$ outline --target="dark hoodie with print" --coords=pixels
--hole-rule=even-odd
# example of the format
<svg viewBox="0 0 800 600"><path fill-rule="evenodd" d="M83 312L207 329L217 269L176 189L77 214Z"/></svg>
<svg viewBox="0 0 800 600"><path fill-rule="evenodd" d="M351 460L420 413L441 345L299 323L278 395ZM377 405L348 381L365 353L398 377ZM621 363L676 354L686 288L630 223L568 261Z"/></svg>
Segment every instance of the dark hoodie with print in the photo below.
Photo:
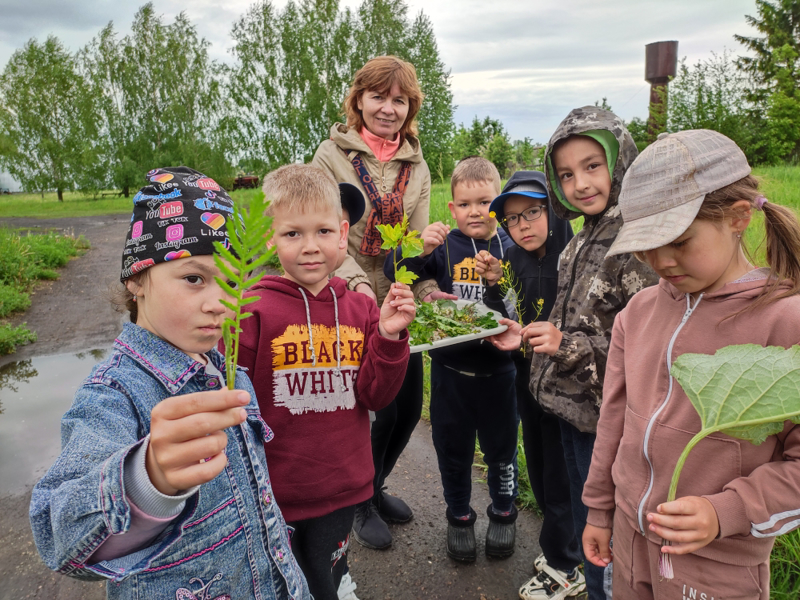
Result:
<svg viewBox="0 0 800 600"><path fill-rule="evenodd" d="M548 197L548 236L545 245L545 254L539 258L535 251L528 251L515 243L507 251L507 259L515 276L519 280L522 298L522 322L526 324L539 320L547 320L555 302L557 290L560 254L574 235L569 222L555 215ZM491 308L513 318L504 302L499 284L485 288L484 303ZM539 172L526 172L526 174L540 181L545 186L545 175ZM543 300L542 308L537 317L539 299ZM512 188L503 192L514 193ZM509 233L509 237L513 242L513 238Z"/></svg>
<svg viewBox="0 0 800 600"><path fill-rule="evenodd" d="M408 334L404 331L398 342L381 337L378 328L380 314L377 305L365 295L348 291L344 280L334 276L317 296L290 280L276 276L264 276L246 295L260 298L246 308L255 315L243 321L238 364L248 369L262 415L276 435L264 446L270 467L271 483L278 503L287 521L315 518L372 498L374 469L371 450L369 410L377 411L391 403L402 384L409 358Z"/></svg>
<svg viewBox="0 0 800 600"><path fill-rule="evenodd" d="M635 143L619 117L594 105L572 110L549 140L545 156L545 172L552 209L559 218L570 220L584 215L584 226L567 245L560 257L558 292L549 319L563 334L559 350L552 356L537 353L532 359L530 391L544 409L555 414L583 432L596 432L609 344L614 319L636 292L657 282L658 278L652 269L629 254L606 256L623 223L617 201L624 175L638 153ZM565 199L552 165L552 153L556 143L575 135L585 135L597 141L605 150L611 176L611 187L607 207L601 214L590 216L576 210Z"/></svg>

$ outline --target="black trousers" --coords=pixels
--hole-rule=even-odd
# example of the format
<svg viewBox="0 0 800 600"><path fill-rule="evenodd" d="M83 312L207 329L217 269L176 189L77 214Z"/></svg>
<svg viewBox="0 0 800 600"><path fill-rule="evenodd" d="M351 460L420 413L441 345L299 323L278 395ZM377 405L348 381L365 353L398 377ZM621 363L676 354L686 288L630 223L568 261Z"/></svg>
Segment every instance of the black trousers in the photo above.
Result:
<svg viewBox="0 0 800 600"><path fill-rule="evenodd" d="M375 492L379 491L405 448L421 416L423 397L423 372L422 353L413 353L410 357L404 381L400 390L393 402L383 409L375 413L375 419L371 427L371 441L374 467L375 471L374 482Z"/></svg>
<svg viewBox="0 0 800 600"><path fill-rule="evenodd" d="M523 442L528 474L534 496L544 516L539 539L540 546L549 565L559 570L570 571L582 561L582 555L575 531L568 473L562 443L560 421L556 416L545 412L531 394L529 389L530 373L530 360L519 355L514 358L517 368L516 384L517 403L523 431Z"/></svg>
<svg viewBox="0 0 800 600"><path fill-rule="evenodd" d="M517 448L518 423L514 387L515 375L514 371L483 377L465 375L442 365L434 360L431 366L431 404L430 411L433 441L437 456L447 506L456 517L469 515L476 433L488 468L487 479L492 504L498 511L510 511L518 491Z"/></svg>
<svg viewBox="0 0 800 600"><path fill-rule="evenodd" d="M337 591L343 575L347 569L347 552L349 544L349 536L355 513L355 505L337 510L324 516L286 523L294 529L291 538L292 551L308 582L309 589L314 600L338 600Z"/></svg>

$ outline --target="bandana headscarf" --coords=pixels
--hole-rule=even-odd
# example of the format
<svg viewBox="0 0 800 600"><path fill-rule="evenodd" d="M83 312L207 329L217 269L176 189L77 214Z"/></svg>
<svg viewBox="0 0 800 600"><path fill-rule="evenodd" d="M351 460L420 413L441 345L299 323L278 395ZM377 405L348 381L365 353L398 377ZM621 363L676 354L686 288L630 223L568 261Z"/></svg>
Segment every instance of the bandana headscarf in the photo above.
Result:
<svg viewBox="0 0 800 600"><path fill-rule="evenodd" d="M133 213L123 252L121 277L122 281L156 264L191 256L210 255L214 253L213 241L219 241L229 246L226 222L233 214L233 201L228 195L214 180L195 170L184 166L153 169L145 175L149 183L133 196Z"/></svg>

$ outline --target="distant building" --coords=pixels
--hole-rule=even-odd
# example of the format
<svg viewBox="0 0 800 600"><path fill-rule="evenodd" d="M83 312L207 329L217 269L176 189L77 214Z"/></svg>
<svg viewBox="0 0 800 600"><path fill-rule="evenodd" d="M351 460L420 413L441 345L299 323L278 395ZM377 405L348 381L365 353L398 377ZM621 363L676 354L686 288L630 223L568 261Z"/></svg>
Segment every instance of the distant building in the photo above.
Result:
<svg viewBox="0 0 800 600"><path fill-rule="evenodd" d="M11 192L17 192L21 191L21 187L19 182L12 177L9 173L0 170L0 193L4 192L7 190Z"/></svg>

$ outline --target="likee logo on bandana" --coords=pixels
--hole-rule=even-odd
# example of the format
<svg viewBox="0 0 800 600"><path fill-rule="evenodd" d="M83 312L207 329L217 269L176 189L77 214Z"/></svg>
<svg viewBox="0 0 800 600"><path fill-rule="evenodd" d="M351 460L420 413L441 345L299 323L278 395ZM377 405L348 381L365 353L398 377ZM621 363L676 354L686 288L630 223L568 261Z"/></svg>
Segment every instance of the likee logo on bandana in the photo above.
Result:
<svg viewBox="0 0 800 600"><path fill-rule="evenodd" d="M461 299L467 300L478 301L482 300L483 287L476 269L476 260L472 257L466 257L463 261L453 266L453 293Z"/></svg>
<svg viewBox="0 0 800 600"><path fill-rule="evenodd" d="M302 414L310 411L319 412L329 412L341 409L351 409L355 407L354 388L362 358L364 339L363 331L355 327L343 325L339 327L339 341L337 345L336 328L323 325L312 325L315 365L312 358L307 325L295 325L287 326L283 334L273 339L271 344L273 357L273 389L275 406L287 408L291 414ZM337 372L337 358L341 371Z"/></svg>
<svg viewBox="0 0 800 600"><path fill-rule="evenodd" d="M143 228L143 221L138 221L133 224L131 234L131 239L136 239L142 236Z"/></svg>
<svg viewBox="0 0 800 600"><path fill-rule="evenodd" d="M159 207L159 218L164 219L179 216L183 214L184 210L182 202L177 201L163 204Z"/></svg>
<svg viewBox="0 0 800 600"><path fill-rule="evenodd" d="M136 274L149 267L154 265L154 259L150 258L134 263L130 266L130 270L131 274Z"/></svg>
<svg viewBox="0 0 800 600"><path fill-rule="evenodd" d="M166 228L165 232L165 236L167 241L174 241L182 239L184 232L184 227L180 224L172 225Z"/></svg>
<svg viewBox="0 0 800 600"><path fill-rule="evenodd" d="M225 223L225 217L218 213L214 213L204 212L201 216L202 222L211 227L215 230L219 230Z"/></svg>
<svg viewBox="0 0 800 600"><path fill-rule="evenodd" d="M164 173L156 175L150 177L149 180L154 183L166 183L174 179L173 175L169 173Z"/></svg>
<svg viewBox="0 0 800 600"><path fill-rule="evenodd" d="M168 253L164 257L166 261L170 261L190 257L191 255L190 251L185 250L181 250L177 251L173 251Z"/></svg>

